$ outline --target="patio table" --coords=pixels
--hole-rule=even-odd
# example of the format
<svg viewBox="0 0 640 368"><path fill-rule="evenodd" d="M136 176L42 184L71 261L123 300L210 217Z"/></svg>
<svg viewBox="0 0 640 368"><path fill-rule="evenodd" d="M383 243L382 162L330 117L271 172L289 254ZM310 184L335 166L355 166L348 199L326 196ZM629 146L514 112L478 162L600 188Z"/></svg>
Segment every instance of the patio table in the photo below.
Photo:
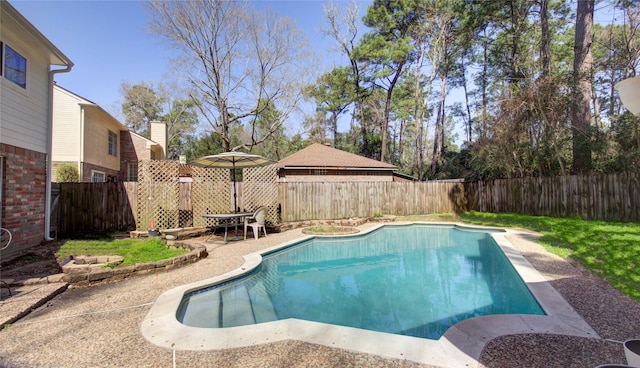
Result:
<svg viewBox="0 0 640 368"><path fill-rule="evenodd" d="M236 238L229 240L238 240L243 238L237 238L237 234L238 226L243 218L249 217L253 215L253 212L236 212L234 213L208 214L205 214L201 216L206 219L213 219L220 220L221 223L213 226L213 232L211 236L204 241L206 242L214 234L217 229L223 227L225 230L223 243L227 245L227 236L229 227L235 227Z"/></svg>

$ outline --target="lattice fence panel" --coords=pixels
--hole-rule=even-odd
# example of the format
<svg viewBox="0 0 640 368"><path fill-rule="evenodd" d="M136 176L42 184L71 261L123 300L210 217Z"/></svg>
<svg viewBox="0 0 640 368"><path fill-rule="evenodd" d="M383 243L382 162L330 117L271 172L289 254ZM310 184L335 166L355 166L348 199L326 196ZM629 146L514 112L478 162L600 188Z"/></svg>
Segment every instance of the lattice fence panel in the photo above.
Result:
<svg viewBox="0 0 640 368"><path fill-rule="evenodd" d="M191 197L193 209L193 222L195 227L205 226L209 227L215 225L214 220L201 218L203 214L229 213L231 206L230 195L232 189L229 169L218 169L204 168L192 166L192 188Z"/></svg>
<svg viewBox="0 0 640 368"><path fill-rule="evenodd" d="M267 207L267 222L274 224L281 223L280 213L278 203L278 168L276 164L262 167L246 168L243 169L243 204L246 209L254 210L262 206Z"/></svg>
<svg viewBox="0 0 640 368"><path fill-rule="evenodd" d="M138 204L137 215L137 230L148 230L151 228L150 223L153 218L156 229L165 229L178 227L179 223L179 163L176 161L140 161L138 169L138 187L137 200Z"/></svg>

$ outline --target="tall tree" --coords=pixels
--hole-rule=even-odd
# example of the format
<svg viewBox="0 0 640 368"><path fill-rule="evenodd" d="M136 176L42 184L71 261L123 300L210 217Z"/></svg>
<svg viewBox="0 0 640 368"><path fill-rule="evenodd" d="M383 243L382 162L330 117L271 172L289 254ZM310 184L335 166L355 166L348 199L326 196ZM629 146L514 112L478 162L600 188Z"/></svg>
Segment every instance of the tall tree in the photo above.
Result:
<svg viewBox="0 0 640 368"><path fill-rule="evenodd" d="M220 152L223 146L222 140L220 136L210 132L200 137L186 136L183 145L183 152L188 162L196 158L212 154L212 152Z"/></svg>
<svg viewBox="0 0 640 368"><path fill-rule="evenodd" d="M259 142L262 144L256 146L252 152L259 154L277 161L283 158L289 152L285 150L286 146L286 137L284 133L284 127L280 124L275 123L281 120L280 112L272 105L264 107L260 106L261 113L255 117L255 124L247 124L248 131L250 138L244 141ZM265 104L269 102L264 101Z"/></svg>
<svg viewBox="0 0 640 368"><path fill-rule="evenodd" d="M174 159L184 152L183 144L185 143L185 138L193 134L198 123L198 118L196 108L196 103L190 99L178 99L171 100L171 109L162 117L162 121L166 123L167 127L167 155L169 159Z"/></svg>
<svg viewBox="0 0 640 368"><path fill-rule="evenodd" d="M186 136L193 134L198 123L196 103L188 97L188 93L175 85L168 86L163 83L141 82L134 84L127 81L121 81L121 91L124 97L122 108L128 127L133 131L145 137L150 139L150 122L156 120L164 122L167 127L168 140L167 145L167 157L172 159L183 153L183 145Z"/></svg>
<svg viewBox="0 0 640 368"><path fill-rule="evenodd" d="M540 56L542 68L542 76L545 78L549 76L551 72L550 51L550 47L551 39L549 24L549 15L548 4L549 0L539 0L540 7L539 11L541 40L540 45Z"/></svg>
<svg viewBox="0 0 640 368"><path fill-rule="evenodd" d="M434 125L434 130L431 160L430 177L434 178L437 171L437 166L440 161L440 155L445 151L446 135L445 123L447 119L445 102L451 77L455 70L455 60L458 54L456 37L458 32L459 24L456 20L456 15L454 11L454 2L447 0L434 0L421 3L426 14L425 25L419 29L424 33L429 46L428 56L434 73L431 80L431 85L437 77L440 83L438 97L435 103L436 119Z"/></svg>
<svg viewBox="0 0 640 368"><path fill-rule="evenodd" d="M572 118L571 116L573 139L573 172L577 174L591 172L591 108L592 74L593 59L592 52L593 30L593 20L595 0L579 0L577 6L575 33L573 70L574 76Z"/></svg>
<svg viewBox="0 0 640 368"><path fill-rule="evenodd" d="M423 14L417 0L374 0L363 19L364 24L374 29L365 35L354 52L356 59L367 62L372 69L370 73L375 84L386 91L386 95L382 133L380 161L385 161L387 146L389 123L393 90L403 72L403 68L412 61L413 53L413 44L412 33L415 26L423 22Z"/></svg>
<svg viewBox="0 0 640 368"><path fill-rule="evenodd" d="M356 56L355 52L359 34L358 30L359 8L357 4L354 0L348 5L346 9L340 9L333 2L323 7L326 18L326 23L321 30L322 34L332 37L337 43L337 49L347 57L351 71L350 79L353 86L352 88L354 105L353 122L356 118L360 124L360 137L362 144L362 154L366 157L372 157L372 153L369 149L369 122L364 117L364 107L365 101L370 93L364 84L363 66ZM354 146L357 140L354 137Z"/></svg>
<svg viewBox="0 0 640 368"><path fill-rule="evenodd" d="M297 106L307 74L303 66L311 65L305 55L306 42L290 19L281 17L269 10L257 11L247 2L219 0L187 1L154 0L147 3L151 17L150 26L151 31L163 38L178 51L178 58L174 64L179 72L195 92L194 97L201 114L209 123L214 133L219 135L223 142L223 151L229 151L238 147L232 147L232 131L246 121L250 124L257 124L257 116L270 106L275 106L281 112L280 120L273 124L280 125ZM252 147L256 142L242 142L240 146ZM277 130L275 125L271 131Z"/></svg>
<svg viewBox="0 0 640 368"><path fill-rule="evenodd" d="M124 99L122 106L122 112L128 127L136 133L148 138L150 133L150 124L152 121L159 120L162 114L165 97L159 94L154 83L145 82L141 82L134 84L128 81L121 81L120 90L123 95Z"/></svg>
<svg viewBox="0 0 640 368"><path fill-rule="evenodd" d="M336 142L338 121L338 117L345 112L349 105L354 101L355 95L353 91L353 84L350 80L351 70L347 67L336 67L331 71L320 76L314 85L308 86L305 90L306 95L316 100L317 110L330 114L330 126L335 148Z"/></svg>
<svg viewBox="0 0 640 368"><path fill-rule="evenodd" d="M308 140L314 143L320 143L324 144L329 142L328 141L326 133L328 124L327 117L325 113L321 111L315 111L315 115L306 117L302 124L308 137Z"/></svg>

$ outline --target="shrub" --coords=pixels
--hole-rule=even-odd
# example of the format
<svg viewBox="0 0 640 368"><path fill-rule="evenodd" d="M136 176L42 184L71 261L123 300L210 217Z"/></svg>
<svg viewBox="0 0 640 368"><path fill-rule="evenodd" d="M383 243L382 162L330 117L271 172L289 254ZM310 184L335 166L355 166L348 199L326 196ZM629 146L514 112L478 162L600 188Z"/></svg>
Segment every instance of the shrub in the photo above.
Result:
<svg viewBox="0 0 640 368"><path fill-rule="evenodd" d="M79 182L79 174L78 169L74 165L68 164L62 164L57 168L55 176L55 181L59 183L75 182Z"/></svg>

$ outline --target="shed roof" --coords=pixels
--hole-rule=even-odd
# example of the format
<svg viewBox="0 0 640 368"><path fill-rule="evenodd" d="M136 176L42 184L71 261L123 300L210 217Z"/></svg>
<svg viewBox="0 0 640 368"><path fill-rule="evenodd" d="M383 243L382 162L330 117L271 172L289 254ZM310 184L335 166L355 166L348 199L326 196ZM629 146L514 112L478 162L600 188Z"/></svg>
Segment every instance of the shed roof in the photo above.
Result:
<svg viewBox="0 0 640 368"><path fill-rule="evenodd" d="M278 162L279 166L285 168L308 168L313 167L332 168L355 169L396 170L396 166L361 156L320 144L315 143L283 159Z"/></svg>

